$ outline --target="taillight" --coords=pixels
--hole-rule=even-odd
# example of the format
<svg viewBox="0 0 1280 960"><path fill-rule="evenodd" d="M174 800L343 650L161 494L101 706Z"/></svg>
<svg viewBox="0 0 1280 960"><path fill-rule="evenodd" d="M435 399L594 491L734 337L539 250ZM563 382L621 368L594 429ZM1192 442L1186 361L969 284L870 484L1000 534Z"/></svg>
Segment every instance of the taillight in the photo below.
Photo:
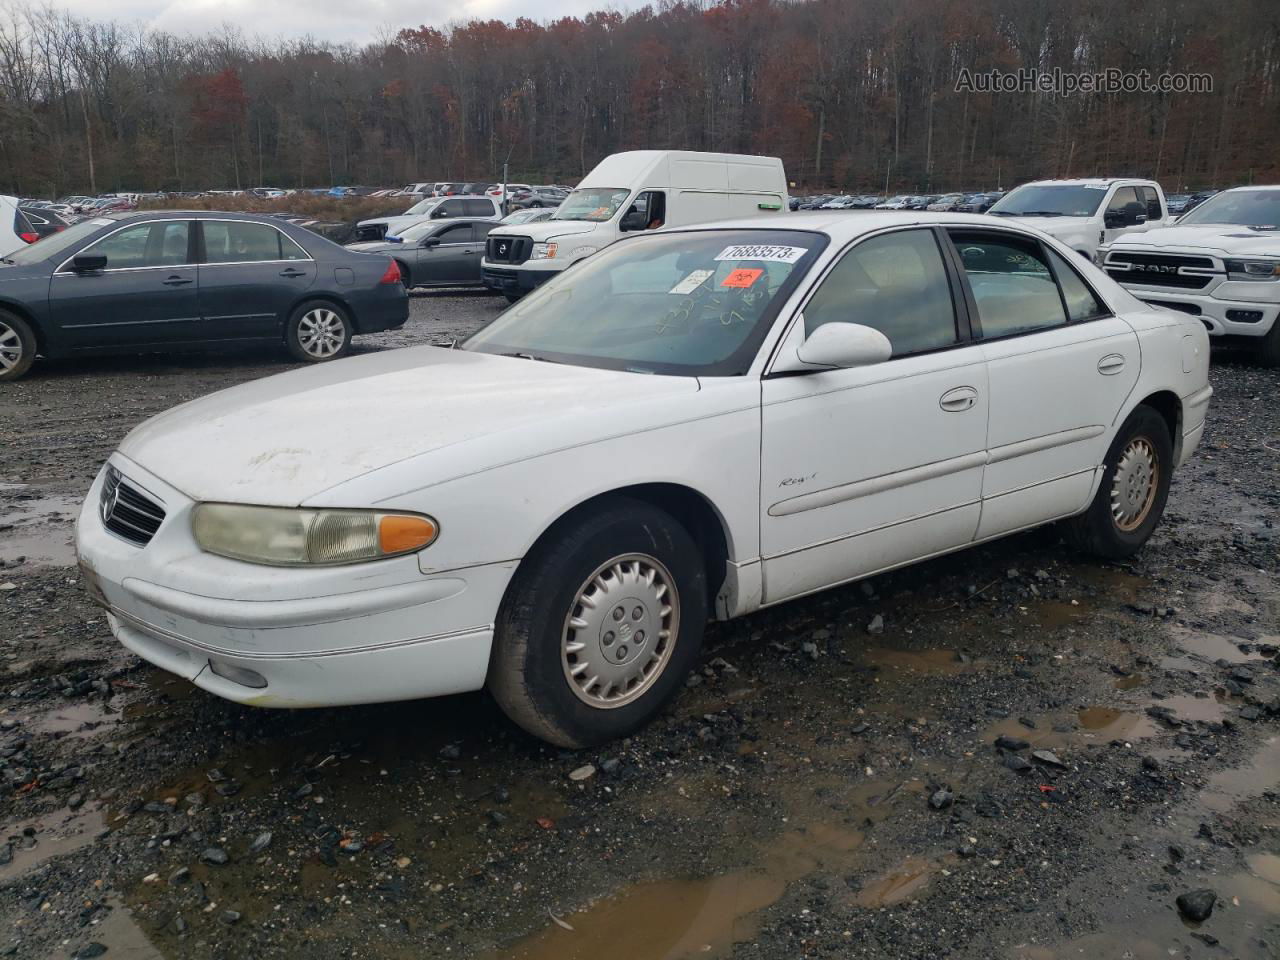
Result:
<svg viewBox="0 0 1280 960"><path fill-rule="evenodd" d="M379 283L382 284L400 284L402 281L401 273L398 264L395 260L391 260Z"/></svg>
<svg viewBox="0 0 1280 960"><path fill-rule="evenodd" d="M19 233L19 237L27 244L33 244L39 240L39 236L37 233L29 232Z"/></svg>

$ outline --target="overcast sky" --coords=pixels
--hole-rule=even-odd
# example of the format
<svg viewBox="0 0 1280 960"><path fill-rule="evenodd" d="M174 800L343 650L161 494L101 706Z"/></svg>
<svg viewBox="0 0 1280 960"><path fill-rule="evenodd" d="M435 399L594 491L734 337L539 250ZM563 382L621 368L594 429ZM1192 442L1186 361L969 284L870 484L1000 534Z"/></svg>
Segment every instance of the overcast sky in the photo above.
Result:
<svg viewBox="0 0 1280 960"><path fill-rule="evenodd" d="M397 29L425 24L438 27L470 19L500 19L510 22L523 15L538 21L586 13L596 9L627 9L640 5L624 0L119 0L107 6L99 0L55 0L55 5L87 18L136 22L174 33L199 33L220 30L225 23L240 28L247 36L290 37L309 35L321 40L361 43L374 39L384 28Z"/></svg>

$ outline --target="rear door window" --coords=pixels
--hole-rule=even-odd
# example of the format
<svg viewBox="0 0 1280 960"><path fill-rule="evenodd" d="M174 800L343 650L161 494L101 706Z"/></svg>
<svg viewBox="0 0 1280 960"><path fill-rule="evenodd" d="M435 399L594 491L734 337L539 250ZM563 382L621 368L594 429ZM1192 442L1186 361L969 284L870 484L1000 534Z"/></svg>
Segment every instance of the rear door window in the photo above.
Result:
<svg viewBox="0 0 1280 960"><path fill-rule="evenodd" d="M499 224L492 222L474 222L472 225L472 237L473 241L477 241L484 242L487 238L488 233Z"/></svg>
<svg viewBox="0 0 1280 960"><path fill-rule="evenodd" d="M1090 320L1110 315L1110 312L1074 268L1053 250L1048 249L1048 255L1062 292L1070 323Z"/></svg>
<svg viewBox="0 0 1280 960"><path fill-rule="evenodd" d="M486 217L493 216L495 212L495 206L493 201L486 199L469 199L461 201L464 214L470 216L479 216Z"/></svg>
<svg viewBox="0 0 1280 960"><path fill-rule="evenodd" d="M950 235L959 255L977 307L982 336L987 339L1017 335L1064 326L1068 320L1062 300L1041 244L1032 238L1000 233L957 232Z"/></svg>
<svg viewBox="0 0 1280 960"><path fill-rule="evenodd" d="M292 240L270 225L244 221L202 221L205 257L204 262L209 264L265 262L308 259L306 253Z"/></svg>

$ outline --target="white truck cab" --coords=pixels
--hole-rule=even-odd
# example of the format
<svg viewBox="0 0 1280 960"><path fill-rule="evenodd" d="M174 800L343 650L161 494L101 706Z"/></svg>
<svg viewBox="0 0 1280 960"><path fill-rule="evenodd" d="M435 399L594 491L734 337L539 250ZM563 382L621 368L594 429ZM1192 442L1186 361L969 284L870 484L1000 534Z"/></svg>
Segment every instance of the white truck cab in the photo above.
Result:
<svg viewBox="0 0 1280 960"><path fill-rule="evenodd" d="M633 232L788 211L788 191L782 162L779 158L699 152L645 150L614 154L601 161L566 199L547 222L498 228L489 234L482 269L483 284L515 300L596 251Z"/></svg>
<svg viewBox="0 0 1280 960"><path fill-rule="evenodd" d="M1094 260L1099 247L1123 235L1141 232L1164 226L1169 219L1164 193L1159 184L1152 180L1115 178L1036 181L1024 184L1005 195L987 211L991 215L1014 218L1019 224L1042 230L1067 244L1087 259Z"/></svg>
<svg viewBox="0 0 1280 960"><path fill-rule="evenodd" d="M1116 239L1099 251L1099 260L1108 274L1145 302L1198 317L1212 336L1255 345L1267 366L1280 366L1280 185L1239 187L1218 193L1170 226Z"/></svg>

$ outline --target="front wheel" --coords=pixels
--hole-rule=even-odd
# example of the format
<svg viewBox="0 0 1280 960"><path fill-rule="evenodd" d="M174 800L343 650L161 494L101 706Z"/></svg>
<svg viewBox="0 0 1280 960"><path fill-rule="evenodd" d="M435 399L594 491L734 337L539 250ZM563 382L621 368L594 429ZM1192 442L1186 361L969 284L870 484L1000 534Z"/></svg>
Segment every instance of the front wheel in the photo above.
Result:
<svg viewBox="0 0 1280 960"><path fill-rule="evenodd" d="M578 749L627 735L649 721L678 690L697 658L707 615L706 576L698 547L683 526L667 513L639 500L620 499L583 510L536 548L523 561L499 611L488 680L489 689L508 717L532 734L555 745Z"/></svg>
<svg viewBox="0 0 1280 960"><path fill-rule="evenodd" d="M332 302L324 301L312 301L301 305L294 310L287 325L285 337L287 348L294 358L304 362L315 363L338 359L350 350L353 327L344 310Z"/></svg>
<svg viewBox="0 0 1280 960"><path fill-rule="evenodd" d="M1168 495L1173 466L1173 449L1168 427L1163 417L1151 407L1142 404L1133 411L1120 428L1107 454L1102 479L1094 499L1085 513L1066 521L1064 531L1069 541L1079 549L1109 559L1124 559L1136 553L1149 539L1163 512Z"/></svg>
<svg viewBox="0 0 1280 960"><path fill-rule="evenodd" d="M1277 317L1268 333L1262 339L1259 349L1259 357L1264 366L1273 368L1280 367L1280 317Z"/></svg>
<svg viewBox="0 0 1280 960"><path fill-rule="evenodd" d="M25 320L7 311L0 310L0 383L18 379L28 371L34 361L37 350L37 341L33 330Z"/></svg>

